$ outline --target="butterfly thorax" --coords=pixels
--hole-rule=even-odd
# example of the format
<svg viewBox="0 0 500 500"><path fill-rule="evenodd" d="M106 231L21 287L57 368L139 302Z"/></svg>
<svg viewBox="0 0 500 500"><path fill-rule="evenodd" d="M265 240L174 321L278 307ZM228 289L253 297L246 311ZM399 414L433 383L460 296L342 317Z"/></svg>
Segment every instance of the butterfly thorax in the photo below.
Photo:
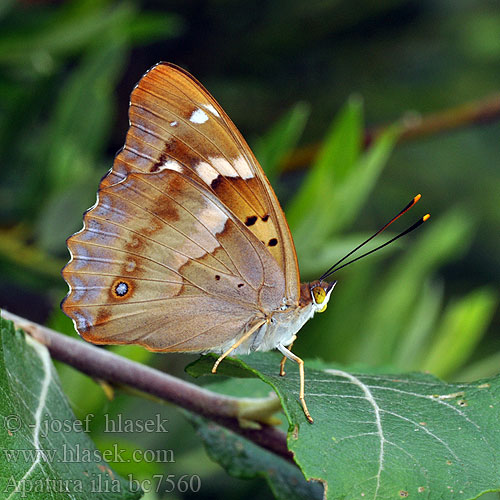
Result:
<svg viewBox="0 0 500 500"><path fill-rule="evenodd" d="M286 299L283 300L283 305L278 309L266 315L266 322L245 342L236 349L232 354L247 354L254 351L267 351L275 349L278 345L289 346L295 339L297 333L308 320L317 312L323 312L326 308L329 299L336 282L330 283L316 281L309 283L301 283L300 298L297 304L291 305L286 305ZM232 339L216 350L219 352L223 352L238 340Z"/></svg>

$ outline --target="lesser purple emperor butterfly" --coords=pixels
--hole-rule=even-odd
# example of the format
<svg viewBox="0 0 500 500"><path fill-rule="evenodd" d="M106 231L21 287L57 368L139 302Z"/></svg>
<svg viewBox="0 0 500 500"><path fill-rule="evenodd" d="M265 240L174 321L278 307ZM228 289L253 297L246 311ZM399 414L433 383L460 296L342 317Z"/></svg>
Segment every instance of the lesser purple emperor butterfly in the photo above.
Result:
<svg viewBox="0 0 500 500"><path fill-rule="evenodd" d="M66 241L72 258L62 272L70 290L62 305L63 312L73 319L76 329L84 339L97 344L139 344L153 351L219 353L213 372L226 355L278 349L284 356L279 372L284 376L284 361L288 358L298 363L300 376L299 398L306 417L312 422L304 397L304 362L289 350L298 331L314 314L325 310L335 283L320 281L300 284L296 252L287 222L274 192L262 169L240 133L216 101L195 78L179 67L161 62L146 73L132 92L129 112L130 124L125 145L116 157L112 168L100 183L96 204L84 214L84 228Z"/></svg>

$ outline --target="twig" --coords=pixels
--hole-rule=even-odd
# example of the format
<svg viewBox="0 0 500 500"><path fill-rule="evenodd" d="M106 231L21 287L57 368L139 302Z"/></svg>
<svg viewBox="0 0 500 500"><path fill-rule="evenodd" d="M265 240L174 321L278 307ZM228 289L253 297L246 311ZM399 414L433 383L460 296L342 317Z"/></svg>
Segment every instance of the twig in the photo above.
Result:
<svg viewBox="0 0 500 500"><path fill-rule="evenodd" d="M293 454L287 449L286 436L282 431L272 426L262 425L262 429L253 429L241 427L236 416L241 399L220 395L144 365L134 362L88 343L74 339L11 313L2 310L2 316L6 319L13 321L17 328L21 328L38 341L46 346L53 358L65 363L90 376L116 384L122 384L155 396L209 419L246 438L293 463Z"/></svg>
<svg viewBox="0 0 500 500"><path fill-rule="evenodd" d="M496 93L485 98L439 112L422 116L415 112L408 112L402 117L400 124L402 128L398 139L398 143L404 142L435 134L442 133L462 127L490 123L500 119L500 94ZM285 159L283 166L283 171L291 171L306 167L312 163L321 146L320 144L313 144L298 149ZM374 141L387 127L387 125L366 129L364 139L364 148L370 146Z"/></svg>

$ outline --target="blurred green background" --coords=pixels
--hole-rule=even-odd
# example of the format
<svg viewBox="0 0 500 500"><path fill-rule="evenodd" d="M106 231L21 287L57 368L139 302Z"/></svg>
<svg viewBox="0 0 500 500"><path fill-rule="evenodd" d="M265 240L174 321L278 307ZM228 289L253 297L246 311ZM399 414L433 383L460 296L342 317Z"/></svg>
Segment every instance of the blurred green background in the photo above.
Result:
<svg viewBox="0 0 500 500"><path fill-rule="evenodd" d="M389 129L367 152L362 148L364 129L455 107L500 92L500 6L496 0L384 0L356 2L345 0L200 1L78 0L64 2L3 0L0 6L0 307L75 336L71 323L58 309L67 288L59 273L68 257L64 240L81 227L81 213L94 203L97 186L124 141L127 125L128 95L143 72L160 60L171 61L191 71L218 100L253 147L278 193L294 234L303 280L313 279L390 218L418 192L424 195L418 206L394 230L402 229L428 211L432 219L405 240L338 273L339 282L327 312L305 326L294 349L301 357L318 357L353 367L377 366L395 370L427 370L443 378L469 380L498 373L500 365L498 290L500 274L500 157L499 124L495 120L397 144L398 127ZM120 436L121 447L173 449L176 462L167 464L139 463L113 466L125 476L150 477L154 473L199 474L203 485L196 498L271 496L264 482L232 479L207 458L192 430L176 410L122 394L109 402L98 385L67 367L59 366L65 388L78 417L95 413L93 438L101 450L113 444L102 431L98 415L122 413L134 419L161 412L171 423L165 440L146 434ZM190 357L182 355L154 355L135 347L114 350L180 376ZM296 152L313 143L316 153L293 170L285 168ZM162 498L153 492L147 498Z"/></svg>

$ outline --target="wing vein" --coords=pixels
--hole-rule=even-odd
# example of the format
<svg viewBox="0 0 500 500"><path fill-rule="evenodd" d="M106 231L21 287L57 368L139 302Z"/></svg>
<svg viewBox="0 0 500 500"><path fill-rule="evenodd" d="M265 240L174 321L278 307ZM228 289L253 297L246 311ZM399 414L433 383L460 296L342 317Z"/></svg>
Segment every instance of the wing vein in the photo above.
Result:
<svg viewBox="0 0 500 500"><path fill-rule="evenodd" d="M165 103L165 108L161 108L167 110L179 120L186 124L193 131L201 136L215 148L220 154L231 166L240 177L243 177L232 162L217 143L212 140L209 136L205 134L198 128L193 126L190 122L180 115L176 113L168 106L170 104L165 99L147 89L140 89L143 91L160 100ZM181 139L179 135L172 133L170 130L165 128L160 124L154 123L167 134L174 137L182 142L186 146L196 153L208 163L222 176L221 172L213 165L208 158ZM147 106L134 103L134 107L146 111L162 121L165 119L162 116ZM234 135L230 131L226 122L221 123L217 120L209 118L212 121L230 137L234 139ZM261 210L255 210L255 201L260 204L258 198L252 193L254 199L253 203L240 193L236 191L240 197L244 199L250 207L254 209L257 214ZM248 159L241 141L234 141L238 150L244 157ZM257 172L254 164L247 161L253 173L256 174ZM145 130L161 140L163 139L149 130ZM143 130L137 122L132 125ZM194 101L190 100L193 105L198 106Z"/></svg>
<svg viewBox="0 0 500 500"><path fill-rule="evenodd" d="M211 193L197 182L189 177L179 172L171 171L173 176L174 174L181 176L196 189L198 190L200 194L225 215L228 219L232 221L239 233L245 237L257 256L260 262L262 271L264 276L264 264L258 252L254 249L253 242L250 241L247 234L243 231L236 221L239 221L231 211ZM255 290L256 290L242 275L234 261L229 251L210 229L201 222L195 215L166 192L161 190L154 184L149 182L145 177L141 179L153 189L166 196L185 211L191 215L218 243L223 249L240 276L245 282ZM157 215L143 207L139 207L151 214ZM160 220L165 221L161 217L157 216Z"/></svg>
<svg viewBox="0 0 500 500"><path fill-rule="evenodd" d="M156 243L165 248L184 257L188 260L197 260L174 248L150 237L121 224L109 220L97 215L92 215L93 218L113 225L133 234L140 236L149 241ZM209 251L192 239L177 228L160 217L157 218L160 220L190 241L195 245L206 253ZM216 260L226 269L228 274L233 274L231 270L219 259L214 255L211 256ZM220 271L204 262L196 261L201 265L215 271ZM141 208L140 205L134 203L127 199L128 202L132 203Z"/></svg>

